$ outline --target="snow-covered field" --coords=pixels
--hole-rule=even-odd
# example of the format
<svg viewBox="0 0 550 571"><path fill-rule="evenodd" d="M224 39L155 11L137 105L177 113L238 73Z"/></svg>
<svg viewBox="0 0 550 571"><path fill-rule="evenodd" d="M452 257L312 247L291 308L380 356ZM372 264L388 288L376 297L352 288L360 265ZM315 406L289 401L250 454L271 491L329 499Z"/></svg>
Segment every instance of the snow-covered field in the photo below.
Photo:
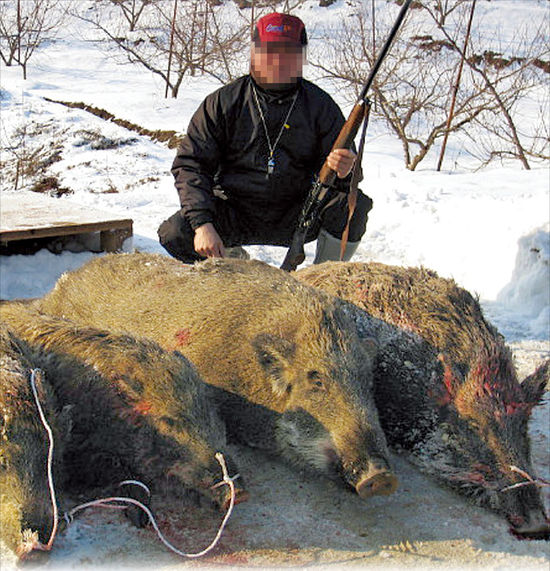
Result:
<svg viewBox="0 0 550 571"><path fill-rule="evenodd" d="M425 265L479 295L485 312L510 342L524 376L550 354L550 171L547 163L533 163L531 171L522 169L519 162L493 163L481 169L467 153L463 141L450 139L444 170L436 173L437 147L414 173L404 169L400 143L380 123L371 123L363 164L365 178L361 188L375 200L367 230L355 259L403 265ZM13 192L13 158L17 153L53 150L61 157L47 168L49 174L57 176L62 186L74 191L59 199L122 214L134 220L133 247L143 251L163 252L155 236L158 225L178 208L178 201L169 170L175 152L161 144L80 110L47 101L85 102L146 128L183 130L202 98L221 84L204 76L186 78L177 99L164 99L164 87L155 76L139 66L119 65L93 42L94 35L86 23L68 20L56 40L43 47L30 61L27 80L23 82L20 69L0 64L0 127L1 193ZM257 565L346 563L361 565L469 566L549 568L549 544L521 543L505 536L505 524L434 487L399 459L413 497L421 493L424 503L437 496L439 503L428 508L422 528L440 547L432 545L423 561L422 550L379 550L369 559L369 545L361 552L358 529L346 530L346 537L355 532L354 540L328 543L335 557L317 557L310 544L302 559L249 557L249 563ZM48 291L63 272L78 267L94 254L65 252L57 256L43 249L32 256L0 256L0 299L37 297ZM490 36L493 25L513 39L515 26L550 17L548 2L536 0L481 0L479 34ZM535 461L541 477L550 478L550 412L547 405L538 409L531 429L535 437ZM272 523L289 532L303 525L318 525L314 516L301 518L291 493L301 493L297 487L265 500L288 510L286 519L279 514ZM81 558L84 541L70 534L59 543L80 563L109 564L103 550L110 539L89 530L96 543ZM310 2L297 12L310 25L345 16L347 3L340 1L325 10ZM293 478L292 471L265 460L256 479L258 488L265 496L269 481L266 470L283 478ZM247 247L251 256L278 265L286 253L281 247ZM334 494L335 500L348 508L352 501L326 485L299 481L299 488ZM402 516L411 534L418 514L412 506L404 507ZM346 525L338 508L325 506L317 513ZM253 503L235 514L235 518L258 517ZM341 93L322 82L347 113L349 106ZM481 532L492 539L472 539L469 525L475 520ZM391 513L400 509L406 495L402 491L391 500ZM381 522L379 531L370 531L380 546L387 530ZM437 535L447 525L456 526L457 533ZM71 566L72 562L60 555L51 562ZM256 462L244 451L247 467L256 468ZM350 517L354 522L367 514L367 508ZM311 263L315 244L309 244L307 263ZM117 144L105 150L100 143L109 140ZM388 500L375 501L378 514ZM318 501L303 507L316 511ZM258 529L266 533L270 526L258 524ZM86 524L82 524L78 533L87 533ZM390 532L388 545L397 540ZM314 546L325 546L318 537ZM163 567L171 566L163 555ZM457 514L450 514L456 501ZM149 554L148 565L156 567ZM466 514L460 523L458 513Z"/></svg>

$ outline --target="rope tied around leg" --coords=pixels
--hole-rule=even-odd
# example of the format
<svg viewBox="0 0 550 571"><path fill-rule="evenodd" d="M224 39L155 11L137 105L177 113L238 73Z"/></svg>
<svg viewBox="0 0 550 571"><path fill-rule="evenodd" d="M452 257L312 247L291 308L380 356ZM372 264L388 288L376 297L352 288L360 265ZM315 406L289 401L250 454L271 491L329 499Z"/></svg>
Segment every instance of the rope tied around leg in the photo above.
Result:
<svg viewBox="0 0 550 571"><path fill-rule="evenodd" d="M211 490L223 485L227 485L231 493L229 506L216 535L212 542L204 549L197 553L186 553L179 550L169 543L161 532L151 510L142 503L131 498L116 496L94 500L77 506L68 512L64 513L63 517L68 527L73 521L76 513L90 507L96 506L114 509L125 509L119 503L136 505L146 513L159 538L167 548L178 555L187 558L199 558L210 552L217 544L233 511L236 496L234 480L238 478L239 474L232 477L229 476L223 453L217 452L215 457L221 467L223 479L211 487ZM50 552L57 532L59 516L52 470L53 462L54 443L53 432L47 421L41 405L36 384L37 379L41 380L44 374L41 369L31 369L30 385L34 397L41 421L48 435L49 445L47 464L47 470L48 486L53 509L53 525L49 540L46 545L35 541L32 548ZM119 485L132 484L142 487L150 497L149 487L137 480L125 480Z"/></svg>
<svg viewBox="0 0 550 571"><path fill-rule="evenodd" d="M150 509L142 503L132 498L116 496L94 500L75 507L65 516L72 521L74 514L89 507L122 507L113 502L124 503L137 506L145 512L149 518L149 520L160 540L169 550L182 557L189 558L198 558L203 556L210 552L217 544L230 517L235 503L235 494L236 496L234 481L239 475L232 477L229 476L223 454L219 452L214 455L221 467L223 476L222 481L211 487L213 488L223 485L228 485L231 491L230 504L216 535L212 542L204 549L197 553L186 553L179 550L171 544L164 536L160 530L156 521ZM148 490L145 485L140 482L138 484L143 486ZM138 481L131 481L132 484Z"/></svg>
<svg viewBox="0 0 550 571"><path fill-rule="evenodd" d="M532 478L528 473L521 469L513 465L510 465L509 468L512 472L515 472L526 478L526 481L521 482L511 485L505 487L500 490L502 492L526 486L530 485L534 485L538 487L550 487L550 482L547 481L541 478Z"/></svg>
<svg viewBox="0 0 550 571"><path fill-rule="evenodd" d="M53 511L53 525L49 540L45 545L39 542L34 545L35 550L50 551L52 547L57 532L58 522L58 509L55 491L52 466L53 466L54 440L52 430L47 421L41 405L36 384L38 378L41 383L44 374L41 369L32 369L30 380L31 389L35 400L41 421L48 435L49 445L47 463L47 473L48 485Z"/></svg>

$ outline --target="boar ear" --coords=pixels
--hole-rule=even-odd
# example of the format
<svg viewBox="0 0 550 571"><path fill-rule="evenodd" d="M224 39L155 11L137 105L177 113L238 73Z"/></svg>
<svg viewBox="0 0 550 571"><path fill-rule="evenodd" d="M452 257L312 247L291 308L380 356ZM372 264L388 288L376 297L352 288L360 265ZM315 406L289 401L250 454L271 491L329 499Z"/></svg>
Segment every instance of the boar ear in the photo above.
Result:
<svg viewBox="0 0 550 571"><path fill-rule="evenodd" d="M546 360L543 364L538 367L535 372L528 376L522 381L521 385L527 402L539 403L550 379L550 360Z"/></svg>
<svg viewBox="0 0 550 571"><path fill-rule="evenodd" d="M265 333L257 335L252 341L252 345L254 349L259 363L268 376L272 381L274 392L279 396L283 396L289 387L289 383L284 379L284 370L293 356L295 351L295 344L279 336Z"/></svg>

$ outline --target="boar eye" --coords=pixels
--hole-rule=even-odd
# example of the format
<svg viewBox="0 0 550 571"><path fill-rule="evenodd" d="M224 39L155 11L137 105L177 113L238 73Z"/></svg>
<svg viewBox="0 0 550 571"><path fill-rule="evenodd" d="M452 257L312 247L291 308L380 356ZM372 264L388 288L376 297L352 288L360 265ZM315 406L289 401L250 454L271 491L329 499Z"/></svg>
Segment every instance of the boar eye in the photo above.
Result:
<svg viewBox="0 0 550 571"><path fill-rule="evenodd" d="M164 416L159 419L159 420L167 426L171 428L172 428L175 426L175 422L173 418L166 416Z"/></svg>
<svg viewBox="0 0 550 571"><path fill-rule="evenodd" d="M311 384L315 389L322 390L326 387L321 379L321 374L317 371L313 370L308 372L307 377Z"/></svg>

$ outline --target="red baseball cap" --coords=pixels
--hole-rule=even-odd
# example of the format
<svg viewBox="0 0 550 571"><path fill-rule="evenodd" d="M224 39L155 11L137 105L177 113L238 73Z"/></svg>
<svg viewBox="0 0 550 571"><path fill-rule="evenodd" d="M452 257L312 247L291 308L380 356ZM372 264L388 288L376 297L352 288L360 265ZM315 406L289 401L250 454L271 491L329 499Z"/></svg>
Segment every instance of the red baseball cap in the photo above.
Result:
<svg viewBox="0 0 550 571"><path fill-rule="evenodd" d="M304 23L300 18L288 14L278 13L274 12L266 15L259 19L256 25L253 40L261 42L284 42L299 45L307 45L307 36Z"/></svg>

